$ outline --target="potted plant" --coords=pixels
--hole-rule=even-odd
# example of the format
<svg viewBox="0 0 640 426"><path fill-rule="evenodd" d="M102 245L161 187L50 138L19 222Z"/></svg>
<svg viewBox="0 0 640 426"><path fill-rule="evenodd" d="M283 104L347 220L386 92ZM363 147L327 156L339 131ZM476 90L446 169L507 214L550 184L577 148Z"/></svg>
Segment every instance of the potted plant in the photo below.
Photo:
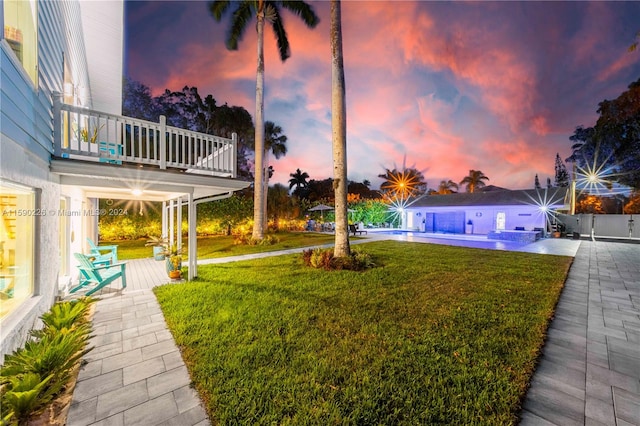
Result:
<svg viewBox="0 0 640 426"><path fill-rule="evenodd" d="M165 260L165 252L168 247L168 239L161 237L150 237L145 246L153 246L153 256L155 260L160 261Z"/></svg>
<svg viewBox="0 0 640 426"><path fill-rule="evenodd" d="M153 237L144 245L154 247L154 256L156 260L166 260L166 267L168 276L172 279L178 279L182 278L182 247L178 247L177 244L170 244L167 238L163 237Z"/></svg>

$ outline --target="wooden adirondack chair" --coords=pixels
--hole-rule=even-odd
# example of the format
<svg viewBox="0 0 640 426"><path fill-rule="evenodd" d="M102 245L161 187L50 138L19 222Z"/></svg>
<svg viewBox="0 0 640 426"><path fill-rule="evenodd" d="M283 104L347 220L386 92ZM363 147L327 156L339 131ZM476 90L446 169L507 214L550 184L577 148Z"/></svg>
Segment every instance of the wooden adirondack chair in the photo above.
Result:
<svg viewBox="0 0 640 426"><path fill-rule="evenodd" d="M91 238L86 238L90 248L90 257L94 257L93 263L96 265L108 265L109 263L114 264L118 262L117 257L117 245L107 245L99 246L95 244ZM108 253L103 253L104 251L108 251Z"/></svg>
<svg viewBox="0 0 640 426"><path fill-rule="evenodd" d="M79 253L73 254L80 264L78 267L81 274L79 284L71 289L69 293L73 293L85 287L92 287L86 294L87 296L92 294L119 278L121 278L122 284L122 288L126 288L126 262L122 262L104 266L97 266L93 264L90 257Z"/></svg>

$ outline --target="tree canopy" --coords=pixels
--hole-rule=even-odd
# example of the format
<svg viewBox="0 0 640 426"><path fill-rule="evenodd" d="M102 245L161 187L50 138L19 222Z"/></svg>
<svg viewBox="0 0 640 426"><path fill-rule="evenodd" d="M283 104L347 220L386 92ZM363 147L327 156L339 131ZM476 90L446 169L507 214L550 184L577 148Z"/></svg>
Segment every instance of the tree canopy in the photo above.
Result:
<svg viewBox="0 0 640 426"><path fill-rule="evenodd" d="M598 173L600 178L619 183L634 188L640 188L640 79L629 85L627 90L614 100L605 100L600 103L598 109L599 118L593 127L578 126L570 139L574 143L572 147L573 152L567 161L575 161L577 167L584 173Z"/></svg>

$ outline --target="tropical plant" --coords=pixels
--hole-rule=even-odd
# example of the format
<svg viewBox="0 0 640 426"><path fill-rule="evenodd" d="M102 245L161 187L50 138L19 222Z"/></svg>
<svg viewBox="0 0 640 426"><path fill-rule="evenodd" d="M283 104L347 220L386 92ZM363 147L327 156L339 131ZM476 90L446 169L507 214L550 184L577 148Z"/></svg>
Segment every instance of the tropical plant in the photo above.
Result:
<svg viewBox="0 0 640 426"><path fill-rule="evenodd" d="M267 219L267 206L268 198L269 180L273 174L273 169L269 164L269 153L272 153L276 159L278 159L286 155L287 151L287 136L282 133L283 132L282 128L271 121L265 121L265 148L264 161L266 169L264 175L264 186L263 184L264 195L263 199L264 203L264 214Z"/></svg>
<svg viewBox="0 0 640 426"><path fill-rule="evenodd" d="M71 329L85 324L89 321L86 316L89 308L94 301L92 298L86 297L79 300L60 302L52 306L50 310L42 315L41 318L45 326L44 328L54 332L58 332L64 329Z"/></svg>
<svg viewBox="0 0 640 426"><path fill-rule="evenodd" d="M59 394L70 379L72 373L82 357L92 349L86 347L90 334L90 325L86 316L87 310L94 300L89 297L73 302L64 302L54 305L50 311L41 317L45 327L41 330L31 332L33 339L28 341L24 347L5 357L4 363L0 370L0 383L2 387L0 405L0 410L4 424L10 424L14 416L20 425L30 416L48 404L55 396Z"/></svg>
<svg viewBox="0 0 640 426"><path fill-rule="evenodd" d="M348 194L347 167L346 124L346 108L344 67L342 41L341 12L341 4L339 0L332 0L330 6L331 22L330 27L332 78L332 135L333 157L335 205L335 235L334 256L338 258L351 255L348 235L348 209L347 198Z"/></svg>
<svg viewBox="0 0 640 426"><path fill-rule="evenodd" d="M44 392L46 385L53 378L53 374L42 379L38 373L28 373L8 378L7 390L3 390L2 399L2 406L3 412L9 412L2 424L12 424L8 422L13 416L18 420L18 424L23 424L31 414L35 412L41 407L49 403L52 399L53 395L49 392Z"/></svg>
<svg viewBox="0 0 640 426"><path fill-rule="evenodd" d="M257 21L256 29L257 33L257 61L256 84L255 145L254 210L254 216L253 239L260 239L264 238L265 220L265 193L261 190L264 180L264 150L265 146L264 131L264 31L265 20L271 24L276 37L281 60L285 61L290 55L289 43L280 12L281 7L290 11L302 19L305 24L312 29L320 21L311 7L303 1L242 0L234 3L235 9L226 42L226 47L230 50L237 50L239 42L251 18L255 14ZM219 22L233 3L229 0L216 0L209 3L209 9L215 20Z"/></svg>
<svg viewBox="0 0 640 426"><path fill-rule="evenodd" d="M448 194L455 193L457 192L459 188L458 184L452 181L453 180L447 180L449 181L442 180L439 185L438 189L437 194Z"/></svg>
<svg viewBox="0 0 640 426"><path fill-rule="evenodd" d="M300 196L300 192L302 188L306 188L308 186L308 182L309 176L307 172L303 172L298 168L295 173L291 173L288 175L292 178L289 181L289 189L295 188L293 193Z"/></svg>
<svg viewBox="0 0 640 426"><path fill-rule="evenodd" d="M427 184L422 173L414 167L408 167L404 166L400 171L398 168L391 169L385 169L385 173L377 176L384 180L380 187L386 197L393 200L400 199L404 200L426 194Z"/></svg>
<svg viewBox="0 0 640 426"><path fill-rule="evenodd" d="M460 185L466 185L466 191L469 193L473 193L477 189L487 186L484 181L490 179L481 171L471 169L473 170L469 170L469 174L460 181Z"/></svg>

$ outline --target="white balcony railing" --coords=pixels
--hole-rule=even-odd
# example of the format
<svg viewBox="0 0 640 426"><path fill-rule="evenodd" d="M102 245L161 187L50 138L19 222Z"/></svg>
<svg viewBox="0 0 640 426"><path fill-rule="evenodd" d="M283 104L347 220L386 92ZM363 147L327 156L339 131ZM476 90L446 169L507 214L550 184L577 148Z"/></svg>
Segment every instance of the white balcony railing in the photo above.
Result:
<svg viewBox="0 0 640 426"><path fill-rule="evenodd" d="M160 115L160 122L156 123L97 111L65 104L57 96L54 105L54 155L63 158L97 161L104 163L117 164L129 163L156 166L162 169L172 168L184 170L188 172L215 176L236 177L236 165L237 137L235 133L230 139L167 126L165 117Z"/></svg>

